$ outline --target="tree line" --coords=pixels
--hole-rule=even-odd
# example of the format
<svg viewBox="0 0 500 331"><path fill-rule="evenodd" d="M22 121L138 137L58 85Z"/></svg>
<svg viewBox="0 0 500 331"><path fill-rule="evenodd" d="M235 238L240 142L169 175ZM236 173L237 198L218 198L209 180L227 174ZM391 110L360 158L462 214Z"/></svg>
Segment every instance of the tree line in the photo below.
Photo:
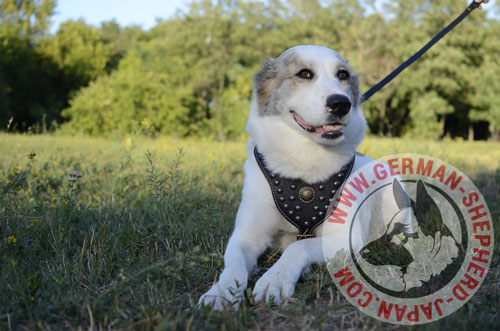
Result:
<svg viewBox="0 0 500 331"><path fill-rule="evenodd" d="M122 27L113 21L103 23L97 28L81 20L63 22L55 34L49 34L50 21L56 7L56 0L0 0L0 124L6 123L13 117L13 125L19 130L41 131L51 129L72 134L106 135L136 133L212 137L221 139L241 136L247 118L252 92L252 78L266 57L275 57L291 46L302 44L322 45L338 50L361 75L363 92L367 90L411 55L468 6L466 1L442 0L329 0L325 1L271 0L265 2L249 0L195 0L173 17L159 21L147 32L136 26ZM422 58L363 105L371 133L386 136L412 136L439 139L444 137L499 140L500 133L500 21L482 11L476 11Z"/></svg>

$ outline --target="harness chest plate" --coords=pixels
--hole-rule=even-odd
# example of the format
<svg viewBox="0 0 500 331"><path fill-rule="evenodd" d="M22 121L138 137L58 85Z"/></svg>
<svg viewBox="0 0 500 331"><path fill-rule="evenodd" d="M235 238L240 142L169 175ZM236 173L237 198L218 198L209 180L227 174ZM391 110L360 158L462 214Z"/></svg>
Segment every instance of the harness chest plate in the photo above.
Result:
<svg viewBox="0 0 500 331"><path fill-rule="evenodd" d="M354 158L339 171L331 176L325 181L312 184L306 182L300 179L287 178L271 172L266 166L262 156L255 146L254 154L257 161L270 186L275 204L282 215L299 230L299 237L303 237L312 236L313 230L318 226L326 219L342 190L344 184L352 169L354 162Z"/></svg>

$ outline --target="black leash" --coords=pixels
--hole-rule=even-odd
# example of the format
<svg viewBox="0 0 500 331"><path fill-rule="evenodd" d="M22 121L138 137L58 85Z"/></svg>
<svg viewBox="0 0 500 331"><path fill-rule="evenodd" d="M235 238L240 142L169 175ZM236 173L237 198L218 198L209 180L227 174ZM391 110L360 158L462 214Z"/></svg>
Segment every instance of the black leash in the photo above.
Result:
<svg viewBox="0 0 500 331"><path fill-rule="evenodd" d="M382 80L363 94L361 102L368 100L372 95L381 89L404 70L419 58L431 48L435 44L449 32L457 25L475 9L481 5L481 2L477 2L473 1L460 16L459 16L451 23L442 30L430 41L417 52Z"/></svg>

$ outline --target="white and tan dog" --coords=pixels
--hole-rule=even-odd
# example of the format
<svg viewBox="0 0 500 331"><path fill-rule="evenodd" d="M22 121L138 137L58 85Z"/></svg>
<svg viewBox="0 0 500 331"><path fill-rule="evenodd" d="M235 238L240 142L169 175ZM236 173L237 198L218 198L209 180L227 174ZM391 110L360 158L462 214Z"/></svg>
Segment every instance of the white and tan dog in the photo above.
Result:
<svg viewBox="0 0 500 331"><path fill-rule="evenodd" d="M325 233L323 224L313 230L316 237L296 241L298 230L281 215L274 202L270 187L254 156L254 149L256 145L269 170L284 177L300 179L308 183L324 181L337 172L351 160L364 136L367 126L360 104L359 78L338 53L326 47L312 46L298 46L287 50L277 58L266 60L262 69L255 77L255 93L247 126L247 130L251 137L247 147L248 158L244 164L245 177L241 204L237 214L235 227L224 256L225 267L218 282L200 298L200 304L212 305L216 310L228 305L237 306L244 296L243 292L247 287L248 279L254 270L259 256L269 247L279 248L283 252L280 258L257 282L253 291L256 300L279 303L293 295L296 283L304 270L314 263L325 263L324 244L330 252L335 252L349 247L349 231ZM369 212L365 212L366 228L359 229L353 246L359 250L368 238L371 221ZM392 214L398 209L391 195L385 202L372 208L387 208L387 215ZM371 161L369 157L357 154L352 171Z"/></svg>

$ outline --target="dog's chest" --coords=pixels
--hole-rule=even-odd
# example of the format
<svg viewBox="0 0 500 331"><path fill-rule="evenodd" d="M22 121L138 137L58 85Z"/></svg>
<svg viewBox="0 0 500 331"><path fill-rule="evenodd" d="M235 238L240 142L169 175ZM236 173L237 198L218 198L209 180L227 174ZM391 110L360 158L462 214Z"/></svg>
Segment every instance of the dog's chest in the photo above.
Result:
<svg viewBox="0 0 500 331"><path fill-rule="evenodd" d="M317 183L311 184L299 179L295 179L287 178L271 172L266 166L262 156L255 146L254 151L255 157L259 166L266 178L271 189L272 195L276 206L285 219L295 226L299 231L299 237L313 236L313 230L323 222L327 217L340 193L344 184L352 169L354 162L354 158L337 173L334 174L324 181Z"/></svg>

